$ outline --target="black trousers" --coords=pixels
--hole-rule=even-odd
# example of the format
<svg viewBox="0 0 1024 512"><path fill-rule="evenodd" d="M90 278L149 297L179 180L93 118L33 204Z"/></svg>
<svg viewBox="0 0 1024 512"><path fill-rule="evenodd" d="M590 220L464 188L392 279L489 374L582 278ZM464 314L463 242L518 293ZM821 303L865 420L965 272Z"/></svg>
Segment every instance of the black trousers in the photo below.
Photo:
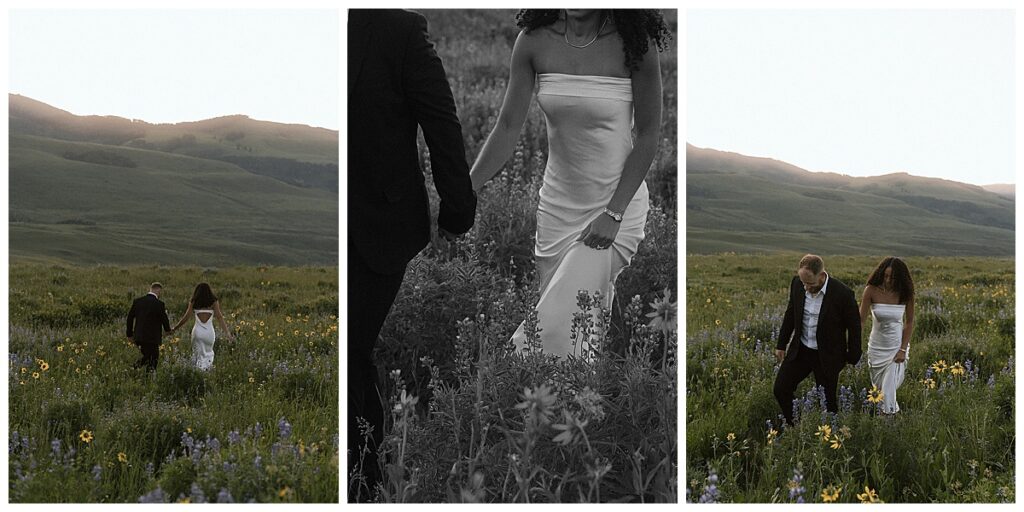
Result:
<svg viewBox="0 0 1024 512"><path fill-rule="evenodd" d="M379 274L370 269L354 247L350 239L348 246L348 363L347 392L348 408L348 473L360 472L365 479L366 489L359 485L349 485L349 502L359 502L371 499L374 487L381 479L377 455L378 448L383 440L384 416L384 406L378 383L378 372L372 357L377 338L399 290L405 273L405 267L395 274ZM368 440L359 427L360 419L364 420L372 430Z"/></svg>
<svg viewBox="0 0 1024 512"><path fill-rule="evenodd" d="M137 344L141 352L141 357L134 365L135 368L145 367L149 371L154 371L158 365L160 342L153 343L145 342Z"/></svg>
<svg viewBox="0 0 1024 512"><path fill-rule="evenodd" d="M834 413L838 411L837 402L837 396L839 372L826 371L821 364L818 351L802 345L797 347L798 351L794 360L786 360L782 363L774 384L774 394L778 401L787 422L791 425L793 424L793 407L794 393L801 382L813 372L816 384L823 387L825 392L827 410ZM801 343L798 339L792 343Z"/></svg>

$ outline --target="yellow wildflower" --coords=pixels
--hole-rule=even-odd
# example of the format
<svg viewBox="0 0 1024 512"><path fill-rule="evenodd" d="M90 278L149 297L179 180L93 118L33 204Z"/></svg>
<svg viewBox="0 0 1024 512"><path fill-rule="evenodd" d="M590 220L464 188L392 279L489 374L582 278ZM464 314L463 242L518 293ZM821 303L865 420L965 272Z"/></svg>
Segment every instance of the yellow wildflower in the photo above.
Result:
<svg viewBox="0 0 1024 512"><path fill-rule="evenodd" d="M961 376L965 374L965 370L959 361L954 363L950 369L950 373L955 376Z"/></svg>
<svg viewBox="0 0 1024 512"><path fill-rule="evenodd" d="M821 437L823 442L827 442L832 434L832 429L830 425L823 425L819 426L815 435Z"/></svg>
<svg viewBox="0 0 1024 512"><path fill-rule="evenodd" d="M841 487L836 487L830 484L822 491L821 496L823 502L828 503L836 502L840 496L841 491Z"/></svg>
<svg viewBox="0 0 1024 512"><path fill-rule="evenodd" d="M866 492L857 494L857 498L859 499L861 503L884 503L879 498L875 490L865 486L864 491Z"/></svg>
<svg viewBox="0 0 1024 512"><path fill-rule="evenodd" d="M82 429L79 435L80 440L86 443L90 443L94 438L93 433L86 429Z"/></svg>
<svg viewBox="0 0 1024 512"><path fill-rule="evenodd" d="M884 393L879 389L874 384L868 394L867 398L869 402L877 404L881 402L884 398Z"/></svg>

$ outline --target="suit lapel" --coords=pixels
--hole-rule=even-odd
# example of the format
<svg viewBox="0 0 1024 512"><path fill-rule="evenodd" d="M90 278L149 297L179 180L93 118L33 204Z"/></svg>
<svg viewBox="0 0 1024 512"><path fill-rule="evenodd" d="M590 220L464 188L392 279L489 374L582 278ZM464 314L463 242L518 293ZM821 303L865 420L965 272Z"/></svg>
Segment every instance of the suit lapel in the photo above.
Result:
<svg viewBox="0 0 1024 512"><path fill-rule="evenodd" d="M372 16L357 9L351 9L349 17L349 38L348 42L349 62L347 82L347 89L349 97L362 69L366 54L371 42L373 32L372 21Z"/></svg>

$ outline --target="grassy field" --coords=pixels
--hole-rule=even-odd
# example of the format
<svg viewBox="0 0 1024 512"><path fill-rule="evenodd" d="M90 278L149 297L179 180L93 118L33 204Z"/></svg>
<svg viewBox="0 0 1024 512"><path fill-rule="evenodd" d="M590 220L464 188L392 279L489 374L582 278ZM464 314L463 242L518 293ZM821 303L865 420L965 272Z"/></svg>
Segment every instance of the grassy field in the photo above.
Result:
<svg viewBox="0 0 1024 512"><path fill-rule="evenodd" d="M686 375L687 433L687 502L851 502L879 500L887 502L1013 502L1015 451L1014 358L1015 320L1014 263L1013 259L916 257L906 259L915 279L917 313L906 378L897 395L902 411L890 419L879 415L869 393L871 386L865 359L841 372L840 411L837 416L825 414L810 378L798 390L801 419L795 427L784 428L772 389L777 366L772 354L786 305L788 287L801 254L765 255L688 255L687 260L687 367ZM826 270L853 288L859 300L866 278L881 257L826 257ZM865 352L870 321L863 335Z"/></svg>
<svg viewBox="0 0 1024 512"><path fill-rule="evenodd" d="M16 263L10 267L9 420L9 494L11 502L338 502L338 475L338 274L334 267L238 267L234 268L75 266ZM237 340L229 343L218 333L215 367L207 373L191 367L190 322L163 343L158 370L153 375L131 368L140 351L126 340L124 318L133 297L142 295L152 280L162 281L172 325L183 312L195 283L207 280L218 295Z"/></svg>
<svg viewBox="0 0 1024 512"><path fill-rule="evenodd" d="M582 332L611 325L610 333L593 346L594 360L556 361L538 354L512 353L509 337L538 300L533 258L537 196L548 151L544 119L534 101L517 148L501 173L480 193L476 226L452 248L437 240L411 263L374 355L383 374L390 411L382 457L390 483L377 491L378 502L677 502L677 337L674 328L677 259L675 210L676 158L676 52L671 50L660 55L665 85L663 139L648 178L653 203L644 241L630 266L616 282L616 305L601 315L603 326L577 324ZM453 89L471 163L493 125L503 96L512 44L517 34L512 10L422 10ZM579 298L581 310L593 311L589 298ZM420 159L428 169L429 158L423 147Z"/></svg>

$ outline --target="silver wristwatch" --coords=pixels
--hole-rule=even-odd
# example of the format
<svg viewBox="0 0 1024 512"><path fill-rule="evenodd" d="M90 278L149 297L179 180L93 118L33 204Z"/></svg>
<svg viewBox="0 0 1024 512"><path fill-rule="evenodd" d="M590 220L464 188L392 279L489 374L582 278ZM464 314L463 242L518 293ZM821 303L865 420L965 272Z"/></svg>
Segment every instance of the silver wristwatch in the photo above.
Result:
<svg viewBox="0 0 1024 512"><path fill-rule="evenodd" d="M615 212L608 208L605 208L603 213L611 217L615 222L621 223L623 219L623 213Z"/></svg>

